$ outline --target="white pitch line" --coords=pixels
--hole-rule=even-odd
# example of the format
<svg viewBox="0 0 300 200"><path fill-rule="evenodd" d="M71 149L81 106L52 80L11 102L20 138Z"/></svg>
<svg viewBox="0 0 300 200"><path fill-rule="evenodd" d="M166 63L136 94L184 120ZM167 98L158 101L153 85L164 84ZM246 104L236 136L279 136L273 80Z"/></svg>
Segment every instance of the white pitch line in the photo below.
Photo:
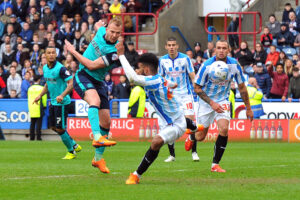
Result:
<svg viewBox="0 0 300 200"><path fill-rule="evenodd" d="M83 175L55 175L51 176L44 176L28 177L15 177L5 178L2 180L16 180L31 179L44 179L59 178L67 178L72 177L85 176Z"/></svg>

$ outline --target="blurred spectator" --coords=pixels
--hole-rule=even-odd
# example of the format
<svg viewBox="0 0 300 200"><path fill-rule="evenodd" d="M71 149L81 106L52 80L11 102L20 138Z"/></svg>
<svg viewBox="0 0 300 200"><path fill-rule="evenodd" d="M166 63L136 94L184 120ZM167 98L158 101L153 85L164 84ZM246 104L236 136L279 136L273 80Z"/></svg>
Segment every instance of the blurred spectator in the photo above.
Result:
<svg viewBox="0 0 300 200"><path fill-rule="evenodd" d="M294 67L292 60L288 59L287 58L284 64L284 71L287 75L289 77L289 81L292 76L293 75L292 70Z"/></svg>
<svg viewBox="0 0 300 200"><path fill-rule="evenodd" d="M186 52L186 54L190 59L191 60L193 67L194 65L196 62L196 61L193 57L193 51L191 49L187 49Z"/></svg>
<svg viewBox="0 0 300 200"><path fill-rule="evenodd" d="M83 21L82 20L81 14L80 13L76 13L74 16L74 19L72 23L72 27L73 27L75 31L78 30L80 31L80 28Z"/></svg>
<svg viewBox="0 0 300 200"><path fill-rule="evenodd" d="M110 13L109 8L109 4L108 3L104 3L101 10L99 12L99 17L100 19L107 18L107 15L106 14Z"/></svg>
<svg viewBox="0 0 300 200"><path fill-rule="evenodd" d="M272 35L272 36L276 38L278 33L280 32L280 22L276 20L276 18L274 14L270 14L272 15L269 15L269 22L267 24L268 29L269 27L270 32Z"/></svg>
<svg viewBox="0 0 300 200"><path fill-rule="evenodd" d="M7 83L8 75L9 77L8 71L3 68L3 66L0 66L0 76L6 84Z"/></svg>
<svg viewBox="0 0 300 200"><path fill-rule="evenodd" d="M203 58L206 59L208 59L212 57L214 53L215 49L214 48L214 43L212 42L208 42L207 44L207 48L204 52Z"/></svg>
<svg viewBox="0 0 300 200"><path fill-rule="evenodd" d="M109 8L110 4L107 2L105 1L107 0L99 0L97 6L98 4L98 10L100 13L102 9L103 11L103 5L106 4L107 4Z"/></svg>
<svg viewBox="0 0 300 200"><path fill-rule="evenodd" d="M133 25L132 22L131 17L129 15L125 15L123 16L124 22L123 20L123 25L125 28L125 32L132 32ZM121 13L126 13L126 7L123 7L122 5L121 9ZM120 14L119 16L115 16L121 19L122 21L122 17Z"/></svg>
<svg viewBox="0 0 300 200"><path fill-rule="evenodd" d="M299 69L295 67L292 70L292 74L293 74L290 80L290 82L288 90L288 98L289 102L291 102L293 98L294 99L299 99L300 102L300 78Z"/></svg>
<svg viewBox="0 0 300 200"><path fill-rule="evenodd" d="M2 56L5 51L5 45L7 44L11 44L10 40L10 36L8 35L7 34L4 38L4 43L1 44L0 49L0 64L2 61Z"/></svg>
<svg viewBox="0 0 300 200"><path fill-rule="evenodd" d="M31 76L30 72L26 72L23 80L21 86L21 97L19 98L26 99L27 99L27 95L28 89L29 88L31 84L30 80Z"/></svg>
<svg viewBox="0 0 300 200"><path fill-rule="evenodd" d="M66 39L70 42L72 42L72 41L74 38L74 34L73 30L71 26L71 23L67 21L66 23L65 21L65 27L62 29L60 31L58 35L58 39L62 42L60 43L64 43L65 38Z"/></svg>
<svg viewBox="0 0 300 200"><path fill-rule="evenodd" d="M38 14L37 12L33 14L33 19L31 20L28 21L30 22L26 22L30 24L30 28L34 33L37 29L38 30L40 22L40 17L39 12Z"/></svg>
<svg viewBox="0 0 300 200"><path fill-rule="evenodd" d="M121 13L121 9L122 5L119 0L113 0L113 2L109 8L109 11L114 14L119 14ZM113 15L114 18L116 15Z"/></svg>
<svg viewBox="0 0 300 200"><path fill-rule="evenodd" d="M81 53L83 53L86 49L88 45L88 44L84 36L82 36L80 30L76 30L75 33L75 37L73 41L73 44L76 50L77 51Z"/></svg>
<svg viewBox="0 0 300 200"><path fill-rule="evenodd" d="M129 84L125 75L121 75L120 78L120 83L117 85L116 86L114 92L114 98L119 99L128 99L130 94L130 84Z"/></svg>
<svg viewBox="0 0 300 200"><path fill-rule="evenodd" d="M253 55L254 61L255 64L261 62L261 63L265 63L267 58L267 54L263 47L261 43L256 43L256 45L255 50Z"/></svg>
<svg viewBox="0 0 300 200"><path fill-rule="evenodd" d="M40 75L41 76L40 85L44 86L46 82L46 81L43 75L43 66L40 66L38 69L38 75Z"/></svg>
<svg viewBox="0 0 300 200"><path fill-rule="evenodd" d="M297 63L298 60L299 62L299 56L296 54L295 53L292 57L293 65L296 65Z"/></svg>
<svg viewBox="0 0 300 200"><path fill-rule="evenodd" d="M247 86L247 89L249 97L251 109L253 110L253 116L255 119L259 119L261 116L265 115L262 104L263 94L257 83L256 79L254 77L250 77L249 80L249 82Z"/></svg>
<svg viewBox="0 0 300 200"><path fill-rule="evenodd" d="M227 32L237 32L237 31L239 24L239 18L234 15L232 18L232 19L227 29ZM235 34L231 34L227 37L229 38L229 43L231 48L236 49L239 47L239 39L237 35Z"/></svg>
<svg viewBox="0 0 300 200"><path fill-rule="evenodd" d="M14 50L11 49L11 45L10 44L6 44L5 46L5 50L3 54L2 55L2 61L1 65L6 69L8 69L8 66L13 62L11 61L15 60L15 55L16 55L14 51Z"/></svg>
<svg viewBox="0 0 300 200"><path fill-rule="evenodd" d="M29 9L29 15L30 21L33 21L34 19L34 15L36 14L40 15L41 14L37 11L37 7L35 6L31 6L27 9Z"/></svg>
<svg viewBox="0 0 300 200"><path fill-rule="evenodd" d="M40 46L40 48L43 48L43 43L39 42L39 38L37 33L34 33L33 35L33 39L31 43L30 50L33 51L33 46L36 44Z"/></svg>
<svg viewBox="0 0 300 200"><path fill-rule="evenodd" d="M8 24L7 26L7 30L6 28L7 32L2 36L2 41L4 42L6 36L10 36L10 42L12 47L16 45L16 42L17 36L14 32L13 26L12 24Z"/></svg>
<svg viewBox="0 0 300 200"><path fill-rule="evenodd" d="M290 3L286 3L284 9L282 17L282 22L284 23L288 23L289 21L289 14L290 12L294 12L294 10L291 5Z"/></svg>
<svg viewBox="0 0 300 200"><path fill-rule="evenodd" d="M65 13L63 13L61 18L59 19L58 20L58 24L59 30L62 30L64 28L64 24L68 21L68 15Z"/></svg>
<svg viewBox="0 0 300 200"><path fill-rule="evenodd" d="M265 99L267 99L269 96L272 85L271 77L269 75L267 71L263 68L263 64L261 63L257 63L256 66L254 77L255 77L260 89L262 90Z"/></svg>
<svg viewBox="0 0 300 200"><path fill-rule="evenodd" d="M85 11L82 17L83 22L84 21L88 21L88 17L91 16L93 16L94 20L97 21L98 21L99 17L98 13L94 11L94 9L92 5L87 5L85 9Z"/></svg>
<svg viewBox="0 0 300 200"><path fill-rule="evenodd" d="M141 3L135 0L129 0L128 2L123 5L125 6L128 13L139 13L142 6ZM131 16L133 27L133 32L136 32L136 16Z"/></svg>
<svg viewBox="0 0 300 200"><path fill-rule="evenodd" d="M39 41L38 39L39 43L40 43L42 44L44 40L44 39L46 36L47 32L45 28L45 25L43 23L39 23L38 30L35 31L36 34L37 32L38 37Z"/></svg>
<svg viewBox="0 0 300 200"><path fill-rule="evenodd" d="M48 24L49 24L53 22L54 21L56 21L56 17L54 13L53 14L49 6L45 6L44 9L45 9L43 17L41 19L41 23L43 23L47 28Z"/></svg>
<svg viewBox="0 0 300 200"><path fill-rule="evenodd" d="M300 34L297 34L297 35L294 42L294 46L296 49L298 56L300 53Z"/></svg>
<svg viewBox="0 0 300 200"><path fill-rule="evenodd" d="M14 98L19 98L17 94L17 91L13 89L10 91L10 92L8 97L6 98L16 99Z"/></svg>
<svg viewBox="0 0 300 200"><path fill-rule="evenodd" d="M108 94L109 100L113 99L113 95L114 85L113 80L112 82L111 77L109 73L108 72L105 76L105 80L103 82L107 90Z"/></svg>
<svg viewBox="0 0 300 200"><path fill-rule="evenodd" d="M92 33L92 31L88 30L88 24L86 22L82 22L81 27L80 31L81 29L81 35L85 37L86 41L89 43L91 41L90 37Z"/></svg>
<svg viewBox="0 0 300 200"><path fill-rule="evenodd" d="M26 73L27 71L28 73L31 68L31 63L29 59L27 61L27 58L24 62L24 67L22 69L22 73L21 71L22 78L24 78Z"/></svg>
<svg viewBox="0 0 300 200"><path fill-rule="evenodd" d="M29 29L29 24L26 22L24 22L23 25L23 29L20 34L20 35L22 38L26 43L26 45L29 45L31 43L33 36L33 31Z"/></svg>
<svg viewBox="0 0 300 200"><path fill-rule="evenodd" d="M33 46L33 50L30 54L30 60L32 64L32 68L35 69L37 69L39 65L39 61L40 55L41 53L40 48L38 44L34 44Z"/></svg>
<svg viewBox="0 0 300 200"><path fill-rule="evenodd" d="M246 72L249 76L253 74L253 70L252 66L254 61L252 52L249 50L247 42L243 41L242 41L240 45L240 50L236 53L235 57L238 61L244 68L245 74Z"/></svg>
<svg viewBox="0 0 300 200"><path fill-rule="evenodd" d="M79 67L76 61L72 60L70 66L70 72L73 77L75 76L75 74Z"/></svg>
<svg viewBox="0 0 300 200"><path fill-rule="evenodd" d="M262 33L261 38L260 40L262 44L265 48L267 48L271 46L273 41L273 37L271 33L270 32L268 27L265 27L263 31L263 35Z"/></svg>
<svg viewBox="0 0 300 200"><path fill-rule="evenodd" d="M294 11L293 11L289 13L289 20L288 22L289 26L289 30L295 37L300 31L300 21L296 19L296 15Z"/></svg>
<svg viewBox="0 0 300 200"><path fill-rule="evenodd" d="M128 48L125 49L125 56L130 64L134 69L138 68L137 64L138 56L139 56L134 47L134 43L131 41L129 41L127 45Z"/></svg>
<svg viewBox="0 0 300 200"><path fill-rule="evenodd" d="M196 63L194 65L195 74L197 74L199 69L200 69L201 66L204 61L203 60L201 56L199 54L196 58Z"/></svg>
<svg viewBox="0 0 300 200"><path fill-rule="evenodd" d="M81 10L80 11L80 6L79 4L74 1L76 0L68 0L68 1L65 6L65 8L63 12L67 14L68 15L68 19L72 20L74 17L75 13L79 13Z"/></svg>
<svg viewBox="0 0 300 200"><path fill-rule="evenodd" d="M46 0L40 0L39 2L39 6L37 6L38 10L37 8L37 13L38 11L41 15L41 19L45 16L45 12L47 5L48 7Z"/></svg>
<svg viewBox="0 0 300 200"><path fill-rule="evenodd" d="M16 62L18 61L13 60L10 65L9 68L11 67L15 67L17 72L17 73L21 74L22 66L21 65Z"/></svg>
<svg viewBox="0 0 300 200"><path fill-rule="evenodd" d="M48 40L54 36L55 38L56 32L54 25L56 23L49 23L47 26L47 31L46 29L47 35L46 33L46 38L48 38ZM48 36L49 32L51 35L51 37Z"/></svg>
<svg viewBox="0 0 300 200"><path fill-rule="evenodd" d="M4 23L3 24L1 20L0 23L0 37L3 35L5 26Z"/></svg>
<svg viewBox="0 0 300 200"><path fill-rule="evenodd" d="M25 21L25 17L27 13L26 14L27 7L26 3L22 0L15 0L17 1L13 1L13 13L15 13L16 17L17 15L18 21L23 21L23 22Z"/></svg>
<svg viewBox="0 0 300 200"><path fill-rule="evenodd" d="M94 31L94 27L95 21L93 16L89 16L88 19L88 29L92 31Z"/></svg>
<svg viewBox="0 0 300 200"><path fill-rule="evenodd" d="M2 77L0 75L0 99L4 98L5 97L6 89L6 84Z"/></svg>
<svg viewBox="0 0 300 200"><path fill-rule="evenodd" d="M201 43L200 42L196 42L194 45L194 58L196 59L197 56L199 56L203 57L204 53L201 49Z"/></svg>
<svg viewBox="0 0 300 200"><path fill-rule="evenodd" d="M279 52L276 51L276 46L272 45L270 47L270 52L267 56L266 63L269 61L271 61L273 66L277 66L276 65L279 59Z"/></svg>
<svg viewBox="0 0 300 200"><path fill-rule="evenodd" d="M10 17L10 19L9 23L6 24L4 29L4 33L6 33L7 27L10 23L11 24L13 25L13 31L14 29L13 33L17 34L17 35L21 32L22 28L21 26L17 21L16 15L12 14Z"/></svg>
<svg viewBox="0 0 300 200"><path fill-rule="evenodd" d="M66 58L62 63L67 69L68 70L70 71L71 66L71 62L74 60L72 54L68 53L67 52Z"/></svg>
<svg viewBox="0 0 300 200"><path fill-rule="evenodd" d="M281 65L280 63L276 65L276 72L273 72L273 67L268 67L268 72L271 77L272 77L273 81L272 87L271 89L269 98L274 99L280 99L284 102L286 99L288 91L289 84L289 80L287 75L284 73L284 69L282 63Z"/></svg>
<svg viewBox="0 0 300 200"><path fill-rule="evenodd" d="M16 73L16 69L13 67L11 67L10 70L10 75L7 80L7 89L8 93L11 97L15 98L15 96L16 94L16 97L19 97L21 93L21 89L22 79L20 75ZM15 91L15 94L14 93L13 91Z"/></svg>
<svg viewBox="0 0 300 200"><path fill-rule="evenodd" d="M13 13L12 8L11 7L7 7L5 10L5 14L0 17L0 21L5 24L9 23L10 21L10 17Z"/></svg>
<svg viewBox="0 0 300 200"><path fill-rule="evenodd" d="M56 0L54 6L53 10L57 20L60 20L64 11L65 6L66 4L64 0Z"/></svg>
<svg viewBox="0 0 300 200"><path fill-rule="evenodd" d="M0 5L0 13L3 14L6 9L6 8L11 7L9 8L13 8L13 5L12 5L10 0L3 0L3 1Z"/></svg>
<svg viewBox="0 0 300 200"><path fill-rule="evenodd" d="M281 63L283 66L285 63L286 59L288 59L288 58L285 53L284 51L280 51L279 53L279 57L277 63Z"/></svg>
<svg viewBox="0 0 300 200"><path fill-rule="evenodd" d="M280 29L282 30L278 33L277 38L277 48L281 49L285 47L290 47L292 46L294 41L294 37L292 33L288 29L286 24L281 24Z"/></svg>

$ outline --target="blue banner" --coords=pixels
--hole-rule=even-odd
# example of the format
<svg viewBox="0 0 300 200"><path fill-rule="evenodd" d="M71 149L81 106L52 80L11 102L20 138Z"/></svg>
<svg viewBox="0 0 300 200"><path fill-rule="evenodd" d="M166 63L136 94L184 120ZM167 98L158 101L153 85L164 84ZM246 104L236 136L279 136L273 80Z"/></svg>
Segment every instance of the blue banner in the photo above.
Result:
<svg viewBox="0 0 300 200"><path fill-rule="evenodd" d="M29 129L30 127L30 115L29 115L27 99L0 99L0 120L1 128L4 129ZM47 129L47 116L45 115L43 119L42 129Z"/></svg>

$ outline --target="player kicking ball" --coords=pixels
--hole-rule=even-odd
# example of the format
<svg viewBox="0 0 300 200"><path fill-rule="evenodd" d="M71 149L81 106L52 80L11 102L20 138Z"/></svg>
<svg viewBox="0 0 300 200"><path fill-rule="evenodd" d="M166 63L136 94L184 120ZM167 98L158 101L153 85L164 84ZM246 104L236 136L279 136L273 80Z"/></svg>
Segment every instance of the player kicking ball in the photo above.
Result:
<svg viewBox="0 0 300 200"><path fill-rule="evenodd" d="M211 168L211 172L226 172L219 164L227 145L229 124L230 120L230 105L228 99L231 81L234 79L238 84L239 91L247 109L246 114L248 118L253 119L253 113L250 106L247 89L244 83L245 81L241 67L236 59L227 56L229 51L229 46L227 40L219 40L216 44L216 55L205 62L198 72L195 79L195 93L200 97L197 118L198 116L197 123L204 124L204 130L191 135L186 139L185 148L188 152L191 149L195 140L200 141L204 140L208 132L210 124L211 124L216 120L219 133L215 144L213 160Z"/></svg>
<svg viewBox="0 0 300 200"><path fill-rule="evenodd" d="M142 175L154 161L157 157L160 149L164 144L173 142L184 134L187 127L193 130L198 129L191 119L186 119L183 112L180 108L180 105L173 96L171 90L177 87L177 84L168 81L158 74L158 59L154 54L146 53L140 56L138 60L138 65L141 73L145 75L137 75L129 63L124 55L124 48L123 44L119 43L116 46L120 61L127 77L129 81L137 85L144 86L149 98L151 104L154 108L159 116L158 120L160 129L160 133L154 137L150 146L138 168L135 172L131 173L129 177L126 181L126 184L138 184L139 180Z"/></svg>

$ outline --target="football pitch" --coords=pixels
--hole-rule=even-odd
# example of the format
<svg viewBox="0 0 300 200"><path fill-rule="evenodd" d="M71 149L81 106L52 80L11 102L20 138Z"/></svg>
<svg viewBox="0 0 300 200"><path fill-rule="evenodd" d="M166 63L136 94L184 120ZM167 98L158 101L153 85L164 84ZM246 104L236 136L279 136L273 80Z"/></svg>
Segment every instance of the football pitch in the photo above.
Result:
<svg viewBox="0 0 300 200"><path fill-rule="evenodd" d="M167 145L162 148L157 159L143 176L138 185L125 185L125 181L131 172L135 171L150 143L146 142L120 142L115 146L106 149L105 158L107 165L111 170L111 174L103 174L91 166L93 151L90 142L78 142L83 146L83 151L79 153L77 158L73 160L61 160L65 153L65 148L61 142L0 141L0 200L37 199L53 199L57 200L64 199L100 199L105 200L118 199L137 199L141 200L148 199L154 200L159 199L185 199L189 200L194 199L256 199L300 199L300 144L276 143L228 143L221 165L227 172L222 174L209 172L213 153L214 143L198 143L198 153L200 157L200 162L192 162L191 153L185 151L183 142L176 143L176 161L171 163L164 162L168 155Z"/></svg>

